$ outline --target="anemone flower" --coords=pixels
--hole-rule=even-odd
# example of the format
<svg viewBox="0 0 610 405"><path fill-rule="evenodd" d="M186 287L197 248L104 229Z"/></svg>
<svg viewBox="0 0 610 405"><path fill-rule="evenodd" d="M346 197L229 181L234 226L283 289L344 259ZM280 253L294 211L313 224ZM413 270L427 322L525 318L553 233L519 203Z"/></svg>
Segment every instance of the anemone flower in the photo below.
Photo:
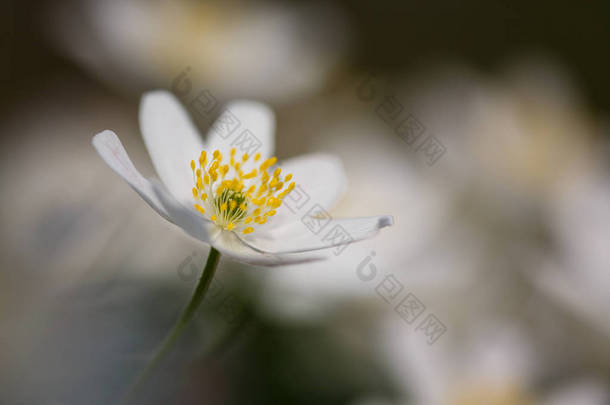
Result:
<svg viewBox="0 0 610 405"><path fill-rule="evenodd" d="M253 101L237 101L230 103L212 127L205 141L201 138L187 114L175 97L163 90L144 95L140 107L140 124L144 141L161 182L146 179L137 171L115 133L108 129L94 136L93 145L104 161L136 191L156 212L191 236L211 246L210 254L192 299L151 364L155 364L168 349L192 317L202 300L214 274L221 253L238 261L262 265L276 265L323 259L335 247L358 241L375 235L378 230L394 223L391 215L340 219L327 214L347 187L341 162L335 157L323 154L307 155L287 160L277 168L277 158L272 156L274 145L274 115L268 107ZM284 203L297 188L316 203L316 210L299 217ZM333 224L328 233L321 233L320 222Z"/></svg>

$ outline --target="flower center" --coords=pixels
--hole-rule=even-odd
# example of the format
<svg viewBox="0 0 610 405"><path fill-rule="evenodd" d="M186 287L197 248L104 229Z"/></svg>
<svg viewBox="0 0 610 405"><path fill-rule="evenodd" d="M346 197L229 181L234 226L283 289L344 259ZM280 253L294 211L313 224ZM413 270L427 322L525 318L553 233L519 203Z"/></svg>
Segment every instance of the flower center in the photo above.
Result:
<svg viewBox="0 0 610 405"><path fill-rule="evenodd" d="M239 231L245 234L253 232L255 226L265 224L268 218L276 214L276 210L281 206L283 198L294 189L296 183L292 182L284 189L285 184L293 178L291 174L281 177L281 168L276 168L271 173L270 168L278 161L274 156L258 164L261 157L259 152L252 158L247 154L243 154L240 158L236 158L236 151L234 147L230 152L229 164L223 164L223 156L218 150L214 151L210 162L204 149L201 153L198 160L198 166L194 160L189 163L193 173L194 186L192 192L196 202L194 206L197 211L224 229L231 231Z"/></svg>

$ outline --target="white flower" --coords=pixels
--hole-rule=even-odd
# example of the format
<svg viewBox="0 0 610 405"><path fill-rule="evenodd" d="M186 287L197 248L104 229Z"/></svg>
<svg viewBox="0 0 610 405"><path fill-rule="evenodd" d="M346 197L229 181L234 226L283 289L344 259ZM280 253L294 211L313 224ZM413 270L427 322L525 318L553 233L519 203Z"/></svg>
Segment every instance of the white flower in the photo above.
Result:
<svg viewBox="0 0 610 405"><path fill-rule="evenodd" d="M326 239L308 229L301 220L281 203L297 184L324 210L330 210L345 190L346 183L342 165L336 157L322 154L307 155L287 160L279 167L273 168L277 159L271 156L274 148L274 115L265 105L250 101L235 101L227 106L225 115L221 116L208 135L205 144L184 110L172 95L163 91L145 94L140 105L140 123L144 141L162 183L144 178L133 165L118 138L112 131L106 130L93 137L93 145L104 160L115 171L159 214L182 229L191 236L211 245L221 252L237 260L251 264L274 265L316 260L325 257L324 250L345 243L345 239ZM391 216L333 219L349 236L350 243L373 236L380 229L394 223ZM253 156L237 151L243 144L235 141L242 135L254 136L259 146ZM238 134L228 135L223 129L228 117L239 123Z"/></svg>

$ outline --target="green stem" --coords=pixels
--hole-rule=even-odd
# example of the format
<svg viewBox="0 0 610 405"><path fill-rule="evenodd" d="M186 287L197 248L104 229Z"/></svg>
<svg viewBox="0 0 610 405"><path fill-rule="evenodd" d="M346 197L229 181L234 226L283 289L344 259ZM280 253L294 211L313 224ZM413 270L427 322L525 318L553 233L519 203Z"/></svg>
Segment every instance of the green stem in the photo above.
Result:
<svg viewBox="0 0 610 405"><path fill-rule="evenodd" d="M163 342L159 347L153 357L144 369L140 373L135 380L127 394L123 403L127 404L141 384L145 382L158 364L173 347L175 343L194 316L198 308L203 300L213 278L220 259L220 252L213 247L211 247L205 266L197 286L190 301L173 327L166 336Z"/></svg>

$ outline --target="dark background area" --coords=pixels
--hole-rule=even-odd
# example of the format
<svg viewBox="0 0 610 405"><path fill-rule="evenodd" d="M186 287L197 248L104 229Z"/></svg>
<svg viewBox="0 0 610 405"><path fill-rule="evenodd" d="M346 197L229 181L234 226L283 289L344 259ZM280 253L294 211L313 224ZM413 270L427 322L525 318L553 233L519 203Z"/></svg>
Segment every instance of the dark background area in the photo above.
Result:
<svg viewBox="0 0 610 405"><path fill-rule="evenodd" d="M482 1L466 2L440 1L415 2L411 1L335 1L346 12L356 37L355 65L390 74L394 71L422 68L438 60L467 60L480 68L492 71L515 53L543 51L560 62L569 65L574 75L581 80L581 86L596 111L606 110L610 105L610 89L608 47L610 40L610 5L607 1L571 2ZM81 69L51 47L45 27L48 8L63 0L2 2L2 79L3 95L1 105L4 110L16 99L28 97L28 93L58 75L82 76Z"/></svg>

